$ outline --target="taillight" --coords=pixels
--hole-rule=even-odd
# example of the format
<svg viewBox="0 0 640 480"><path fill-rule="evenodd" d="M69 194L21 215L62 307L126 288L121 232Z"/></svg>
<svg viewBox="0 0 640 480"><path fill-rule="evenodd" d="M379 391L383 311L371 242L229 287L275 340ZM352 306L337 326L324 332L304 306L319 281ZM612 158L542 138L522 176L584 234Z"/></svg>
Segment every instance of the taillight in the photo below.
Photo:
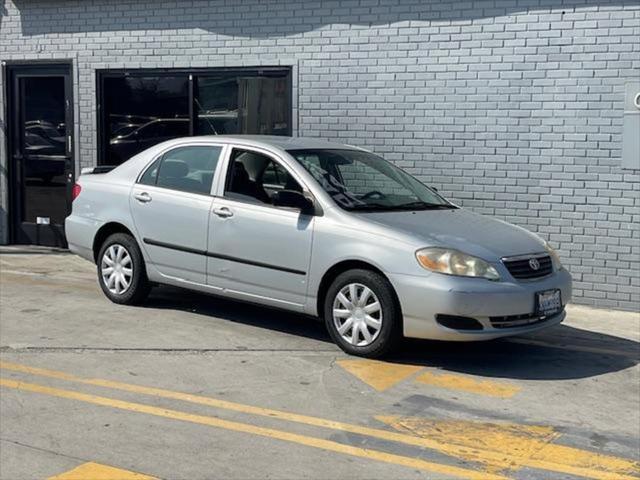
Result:
<svg viewBox="0 0 640 480"><path fill-rule="evenodd" d="M75 183L72 188L72 201L73 201L80 195L81 191L81 187L79 184Z"/></svg>

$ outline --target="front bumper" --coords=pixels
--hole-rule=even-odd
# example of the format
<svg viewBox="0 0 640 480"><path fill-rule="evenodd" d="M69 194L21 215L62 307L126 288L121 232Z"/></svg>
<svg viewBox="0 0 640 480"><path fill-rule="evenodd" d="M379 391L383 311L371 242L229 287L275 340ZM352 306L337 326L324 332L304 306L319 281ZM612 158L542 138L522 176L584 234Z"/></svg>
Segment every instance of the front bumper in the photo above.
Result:
<svg viewBox="0 0 640 480"><path fill-rule="evenodd" d="M497 328L493 326L490 317L502 317L533 314L535 310L535 292L560 288L563 307L571 300L571 277L568 271L562 269L545 278L527 281L506 281L494 282L482 279L449 276L432 273L422 276L395 274L388 275L399 297L403 315L403 329L405 337L440 340L463 341L488 340L506 336L528 333L560 323L566 317L564 311L554 316L526 325ZM482 325L482 330L459 330L443 326L436 321L436 315L449 315L472 318Z"/></svg>

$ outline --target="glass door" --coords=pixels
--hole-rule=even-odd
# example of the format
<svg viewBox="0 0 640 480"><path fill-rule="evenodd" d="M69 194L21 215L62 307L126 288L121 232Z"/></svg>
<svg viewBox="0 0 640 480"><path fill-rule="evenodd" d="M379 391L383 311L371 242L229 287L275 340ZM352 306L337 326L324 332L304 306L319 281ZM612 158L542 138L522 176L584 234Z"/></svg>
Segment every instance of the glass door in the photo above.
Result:
<svg viewBox="0 0 640 480"><path fill-rule="evenodd" d="M73 128L70 65L13 65L8 67L10 92L9 105L12 203L10 212L12 220L12 243L65 247L64 219L70 212L70 195L74 179L72 147L72 134Z"/></svg>

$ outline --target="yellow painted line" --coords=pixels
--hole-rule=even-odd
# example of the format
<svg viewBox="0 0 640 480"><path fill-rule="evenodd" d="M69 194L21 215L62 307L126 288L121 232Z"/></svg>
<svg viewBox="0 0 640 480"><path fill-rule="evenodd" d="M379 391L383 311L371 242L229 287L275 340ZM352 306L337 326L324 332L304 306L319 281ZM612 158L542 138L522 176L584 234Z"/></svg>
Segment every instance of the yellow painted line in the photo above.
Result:
<svg viewBox="0 0 640 480"><path fill-rule="evenodd" d="M157 478L143 474L92 462L87 462L69 471L48 478L48 480L158 480Z"/></svg>
<svg viewBox="0 0 640 480"><path fill-rule="evenodd" d="M226 420L215 417L200 415L138 403L131 402L69 390L54 388L42 385L0 378L0 386L62 398L75 400L97 405L203 425L270 438L333 452L397 465L443 475L476 480L504 480L505 477L498 475L488 475L484 472L480 472L375 450L347 445L332 441L270 428L261 427L249 424Z"/></svg>
<svg viewBox="0 0 640 480"><path fill-rule="evenodd" d="M435 420L417 417L381 416L376 416L376 419L391 426L397 430L421 437L444 440L451 443L471 448L488 449L492 451L501 451L505 453L504 457L499 459L484 457L481 452L474 460L487 465L491 470L512 469L517 469L523 466L518 460L522 457L529 458L543 446L559 438L560 434L551 427L545 426L532 426L516 424L496 424L459 420Z"/></svg>
<svg viewBox="0 0 640 480"><path fill-rule="evenodd" d="M533 339L515 338L504 339L506 342L545 347L563 350L577 351L607 355L628 358L636 360L640 359L640 352L638 351L617 350L595 347L591 347L583 345L577 345L553 343Z"/></svg>
<svg viewBox="0 0 640 480"><path fill-rule="evenodd" d="M454 374L425 372L416 378L416 382L438 387L464 391L472 393L502 398L509 398L513 396L521 390L521 388L513 384L488 380L476 380L472 378Z"/></svg>
<svg viewBox="0 0 640 480"><path fill-rule="evenodd" d="M383 391L405 379L423 369L423 367L410 365L396 364L386 362L370 360L338 360L337 364L344 369L378 391Z"/></svg>
<svg viewBox="0 0 640 480"><path fill-rule="evenodd" d="M508 469L514 470L524 467L543 468L542 465L557 464L565 465L562 472L592 478L617 480L621 479L640 478L640 462L638 462L550 443L560 435L549 427L519 425L515 424L490 424L470 421L452 420L432 420L413 417L381 416L376 418L398 430L433 440L440 440L469 449L463 459L486 464L492 472ZM501 456L486 456L485 450L501 452Z"/></svg>
<svg viewBox="0 0 640 480"><path fill-rule="evenodd" d="M8 370L83 384L172 399L254 415L262 416L371 437L398 443L435 450L459 458L469 458L481 456L486 464L505 461L502 447L498 451L487 448L468 447L451 442L446 439L435 439L346 423L310 416L232 402L215 398L168 390L100 379L83 378L64 372L21 365L0 360L0 369ZM640 469L638 463L585 451L590 457L589 462L581 466L567 465L561 458L556 462L526 459L520 463L527 467L598 479L610 480L638 478L627 474L631 469L634 475L639 475ZM621 460L625 462L619 471L607 459Z"/></svg>
<svg viewBox="0 0 640 480"><path fill-rule="evenodd" d="M367 360L340 360L336 363L347 371L378 391L383 391L425 369L420 366L397 364L379 361ZM520 391L520 387L508 383L485 380L479 381L469 377L452 374L438 374L427 372L417 377L416 381L421 383L448 389L460 390L476 394L486 395L508 399Z"/></svg>

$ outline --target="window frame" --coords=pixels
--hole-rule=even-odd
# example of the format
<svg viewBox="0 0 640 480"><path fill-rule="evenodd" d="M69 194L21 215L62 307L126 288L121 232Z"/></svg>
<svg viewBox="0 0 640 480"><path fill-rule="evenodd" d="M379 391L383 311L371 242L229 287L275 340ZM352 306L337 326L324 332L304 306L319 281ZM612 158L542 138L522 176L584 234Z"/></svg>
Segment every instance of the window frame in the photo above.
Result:
<svg viewBox="0 0 640 480"><path fill-rule="evenodd" d="M185 143L183 144L173 145L154 156L144 167L140 172L136 178L135 185L142 188L147 187L155 188L174 192L178 192L182 194L190 194L204 196L215 197L215 191L218 179L227 154L228 145L221 143ZM220 148L220 152L213 175L211 184L208 193L204 193L182 190L159 185L158 184L159 171L165 156L172 151L182 148L188 148L190 147L203 147ZM156 162L159 162L158 167L158 172L156 175L154 184L149 184L141 183L141 180L148 170L152 168Z"/></svg>
<svg viewBox="0 0 640 480"><path fill-rule="evenodd" d="M293 132L294 109L293 100L293 66L256 66L252 67L224 67L202 68L148 68L116 69L96 69L96 115L97 137L97 166L107 165L109 139L107 129L109 124L103 119L105 100L105 79L109 78L163 76L187 75L188 81L188 95L189 131L188 136L196 136L195 129L198 120L195 106L196 90L196 77L200 75L205 76L210 75L247 76L285 78L287 87L287 98L289 106L287 113L287 121L288 129L286 135L291 136Z"/></svg>

